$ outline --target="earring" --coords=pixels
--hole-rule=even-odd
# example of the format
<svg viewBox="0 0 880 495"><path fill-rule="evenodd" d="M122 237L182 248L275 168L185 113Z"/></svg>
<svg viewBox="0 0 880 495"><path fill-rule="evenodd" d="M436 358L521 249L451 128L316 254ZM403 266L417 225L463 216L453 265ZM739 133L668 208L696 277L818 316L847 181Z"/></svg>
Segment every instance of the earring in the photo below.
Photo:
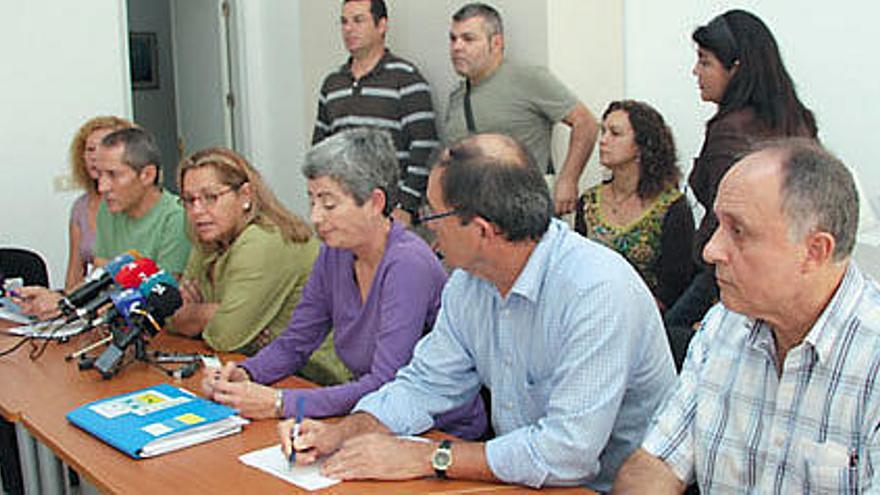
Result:
<svg viewBox="0 0 880 495"><path fill-rule="evenodd" d="M243 208L245 212L249 212L251 209L251 204L250 202L246 202L243 206Z"/></svg>

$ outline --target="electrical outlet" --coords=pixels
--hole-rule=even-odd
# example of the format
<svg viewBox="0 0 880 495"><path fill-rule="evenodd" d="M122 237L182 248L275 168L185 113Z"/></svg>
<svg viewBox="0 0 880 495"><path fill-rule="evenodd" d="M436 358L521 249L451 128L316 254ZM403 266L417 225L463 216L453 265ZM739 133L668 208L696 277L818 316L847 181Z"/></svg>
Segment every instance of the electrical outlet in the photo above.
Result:
<svg viewBox="0 0 880 495"><path fill-rule="evenodd" d="M64 192L73 190L78 189L74 181L72 176L68 174L58 175L53 178L53 187L56 192Z"/></svg>

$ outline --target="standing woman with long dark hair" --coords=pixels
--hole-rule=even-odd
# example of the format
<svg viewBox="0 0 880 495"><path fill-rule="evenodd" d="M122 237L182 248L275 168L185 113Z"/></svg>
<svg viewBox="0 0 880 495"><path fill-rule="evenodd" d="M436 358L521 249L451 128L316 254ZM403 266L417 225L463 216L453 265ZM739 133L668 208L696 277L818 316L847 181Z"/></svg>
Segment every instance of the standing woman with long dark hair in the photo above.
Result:
<svg viewBox="0 0 880 495"><path fill-rule="evenodd" d="M699 321L717 299L718 291L713 268L702 261L702 251L718 224L713 209L718 184L727 171L755 142L774 137L797 136L817 138L817 127L813 113L802 104L797 95L792 81L783 64L776 41L767 26L757 16L742 10L730 10L716 17L707 24L695 30L691 37L697 45L697 61L692 72L698 78L701 100L718 104L717 112L707 123L704 143L691 171L688 181L696 198L705 209L705 214L695 234L693 256L701 269L685 293L665 314L667 327L690 326Z"/></svg>

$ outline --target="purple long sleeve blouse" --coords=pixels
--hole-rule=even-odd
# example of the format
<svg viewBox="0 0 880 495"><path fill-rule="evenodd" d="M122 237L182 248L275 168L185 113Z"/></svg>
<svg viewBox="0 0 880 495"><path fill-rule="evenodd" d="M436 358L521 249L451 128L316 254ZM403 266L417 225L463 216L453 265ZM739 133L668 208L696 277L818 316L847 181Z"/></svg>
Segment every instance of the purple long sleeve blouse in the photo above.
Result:
<svg viewBox="0 0 880 495"><path fill-rule="evenodd" d="M354 254L348 250L322 246L300 300L285 331L257 354L241 363L254 381L265 384L272 383L298 371L323 341L328 331L333 328L335 352L355 377L349 383L314 389L287 389L283 391L284 417L294 417L298 395L305 397L305 415L311 417L347 415L360 398L393 379L396 371L410 361L414 347L425 331L433 325L440 305L440 295L447 276L433 252L420 238L394 222L389 233L384 254L364 302L354 274ZM481 401L476 397L464 406L437 418L434 425L464 438L477 438L484 432L487 421Z"/></svg>

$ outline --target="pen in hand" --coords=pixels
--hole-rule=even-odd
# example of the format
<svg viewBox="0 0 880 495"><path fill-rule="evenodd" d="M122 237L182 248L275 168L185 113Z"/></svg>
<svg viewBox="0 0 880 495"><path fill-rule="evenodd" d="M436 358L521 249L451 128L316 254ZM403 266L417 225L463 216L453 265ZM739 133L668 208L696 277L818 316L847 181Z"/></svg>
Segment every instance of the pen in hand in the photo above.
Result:
<svg viewBox="0 0 880 495"><path fill-rule="evenodd" d="M304 396L298 396L296 404L295 422L291 434L291 451L289 459L289 468L291 469L295 466L296 458L296 453L295 442L299 435L301 425L303 418L305 398Z"/></svg>

